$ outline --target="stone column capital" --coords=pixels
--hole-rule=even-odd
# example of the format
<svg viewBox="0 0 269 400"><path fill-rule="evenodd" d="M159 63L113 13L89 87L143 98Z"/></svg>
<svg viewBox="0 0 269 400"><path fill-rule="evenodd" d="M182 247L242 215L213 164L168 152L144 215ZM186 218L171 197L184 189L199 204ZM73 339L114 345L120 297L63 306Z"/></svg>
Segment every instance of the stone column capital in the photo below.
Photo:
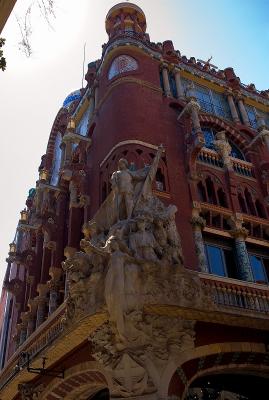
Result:
<svg viewBox="0 0 269 400"><path fill-rule="evenodd" d="M60 281L60 279L62 275L63 271L62 268L54 267L50 267L49 272L50 277L51 275L52 280L56 281Z"/></svg>
<svg viewBox="0 0 269 400"><path fill-rule="evenodd" d="M206 220L200 216L193 216L190 221L190 222L194 229L204 230L203 229L205 228L206 224Z"/></svg>
<svg viewBox="0 0 269 400"><path fill-rule="evenodd" d="M229 96L230 96L234 97L235 95L234 91L230 88L226 88L224 92L224 95Z"/></svg>
<svg viewBox="0 0 269 400"><path fill-rule="evenodd" d="M198 102L198 101L193 98L191 98L188 102L186 106L186 112L190 114L194 111L194 112L199 113L201 109L201 107Z"/></svg>
<svg viewBox="0 0 269 400"><path fill-rule="evenodd" d="M39 299L43 299L47 297L46 296L49 290L48 284L47 283L41 284L41 283L37 285L37 291L39 294L40 295L36 298L37 300L38 303L39 301Z"/></svg>
<svg viewBox="0 0 269 400"><path fill-rule="evenodd" d="M50 250L53 251L57 250L56 249L56 242L54 241L49 241L45 243L44 246L45 247Z"/></svg>
<svg viewBox="0 0 269 400"><path fill-rule="evenodd" d="M240 239L245 240L247 237L249 232L246 228L242 227L237 229L232 229L230 232L231 235L236 239Z"/></svg>
<svg viewBox="0 0 269 400"><path fill-rule="evenodd" d="M163 62L165 61L161 62L160 67L161 72L163 69L167 69L168 70L169 69L169 65L165 62Z"/></svg>

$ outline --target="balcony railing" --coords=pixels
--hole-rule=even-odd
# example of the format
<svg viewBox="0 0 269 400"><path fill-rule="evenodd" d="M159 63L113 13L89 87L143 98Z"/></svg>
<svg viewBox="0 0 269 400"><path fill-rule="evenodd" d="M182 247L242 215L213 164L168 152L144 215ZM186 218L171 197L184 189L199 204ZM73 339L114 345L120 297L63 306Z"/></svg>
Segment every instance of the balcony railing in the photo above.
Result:
<svg viewBox="0 0 269 400"><path fill-rule="evenodd" d="M230 309L239 310L239 309L256 313L269 314L269 286L262 284L245 282L234 279L221 277L214 275L200 273L199 275L206 287L212 292L214 299L215 305L226 307Z"/></svg>
<svg viewBox="0 0 269 400"><path fill-rule="evenodd" d="M253 164L243 160L236 158L231 157L232 162L234 171L238 174L243 175L247 177L254 177L254 173Z"/></svg>
<svg viewBox="0 0 269 400"><path fill-rule="evenodd" d="M200 151L199 155L198 156L198 160L205 163L210 164L213 166L223 168L223 162L222 160L216 151L203 147Z"/></svg>
<svg viewBox="0 0 269 400"><path fill-rule="evenodd" d="M207 148L208 147L203 147L198 155L198 160L204 163L210 164L215 167L218 167L223 168L223 162L221 158L217 152L215 150ZM253 164L244 160L242 160L238 158L231 157L231 159L235 173L242 175L246 177L250 177L254 178L255 177Z"/></svg>

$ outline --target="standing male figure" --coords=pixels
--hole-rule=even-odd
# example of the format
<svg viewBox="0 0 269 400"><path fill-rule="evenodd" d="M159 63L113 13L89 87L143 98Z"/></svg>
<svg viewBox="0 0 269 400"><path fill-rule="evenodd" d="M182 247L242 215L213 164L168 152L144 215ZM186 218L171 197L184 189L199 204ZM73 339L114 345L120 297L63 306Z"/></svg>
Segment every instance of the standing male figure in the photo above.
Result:
<svg viewBox="0 0 269 400"><path fill-rule="evenodd" d="M144 169L136 171L132 171L128 169L128 161L122 157L118 162L118 170L113 173L111 178L112 190L114 193L116 204L118 216L118 221L121 216L125 214L127 219L131 219L134 206L135 180L140 181L145 179L147 171Z"/></svg>

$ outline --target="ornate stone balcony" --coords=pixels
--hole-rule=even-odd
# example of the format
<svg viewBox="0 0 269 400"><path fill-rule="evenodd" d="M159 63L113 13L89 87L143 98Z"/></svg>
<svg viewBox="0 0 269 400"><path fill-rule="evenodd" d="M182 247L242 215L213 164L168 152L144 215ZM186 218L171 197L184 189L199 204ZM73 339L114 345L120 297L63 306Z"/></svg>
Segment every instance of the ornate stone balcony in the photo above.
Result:
<svg viewBox="0 0 269 400"><path fill-rule="evenodd" d="M234 171L238 174L240 175L244 175L246 177L250 177L254 178L254 168L252 163L236 158L231 157L232 162Z"/></svg>
<svg viewBox="0 0 269 400"><path fill-rule="evenodd" d="M208 164L213 165L211 166L216 167L223 168L224 164L223 161L220 156L215 150L204 147L200 150L198 157L198 161ZM254 172L254 168L253 164L244 160L238 159L239 158L230 157L234 171L235 173L239 175L243 175L244 177L255 178Z"/></svg>
<svg viewBox="0 0 269 400"><path fill-rule="evenodd" d="M232 313L239 314L243 316L253 316L253 318L269 318L269 289L268 285L241 281L236 279L229 278L225 278L211 274L199 273L199 275L204 285L213 293L214 302L218 308L225 310L231 314Z"/></svg>
<svg viewBox="0 0 269 400"><path fill-rule="evenodd" d="M204 163L210 164L215 167L218 167L223 168L223 162L221 158L218 153L214 150L204 147L200 150L200 152L198 156L198 160Z"/></svg>

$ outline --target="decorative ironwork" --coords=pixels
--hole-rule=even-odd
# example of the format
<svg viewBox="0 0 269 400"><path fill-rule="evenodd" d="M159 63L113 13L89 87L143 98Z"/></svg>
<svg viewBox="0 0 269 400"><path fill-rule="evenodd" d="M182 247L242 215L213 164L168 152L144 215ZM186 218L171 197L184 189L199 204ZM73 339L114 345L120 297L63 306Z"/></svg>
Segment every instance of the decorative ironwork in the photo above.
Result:
<svg viewBox="0 0 269 400"><path fill-rule="evenodd" d="M64 370L59 370L49 369L45 367L47 358L44 355L42 358L42 366L39 368L35 368L31 367L30 358L30 356L28 352L23 352L20 354L19 361L17 366L21 371L25 366L29 373L32 373L45 376L50 376L64 379Z"/></svg>

